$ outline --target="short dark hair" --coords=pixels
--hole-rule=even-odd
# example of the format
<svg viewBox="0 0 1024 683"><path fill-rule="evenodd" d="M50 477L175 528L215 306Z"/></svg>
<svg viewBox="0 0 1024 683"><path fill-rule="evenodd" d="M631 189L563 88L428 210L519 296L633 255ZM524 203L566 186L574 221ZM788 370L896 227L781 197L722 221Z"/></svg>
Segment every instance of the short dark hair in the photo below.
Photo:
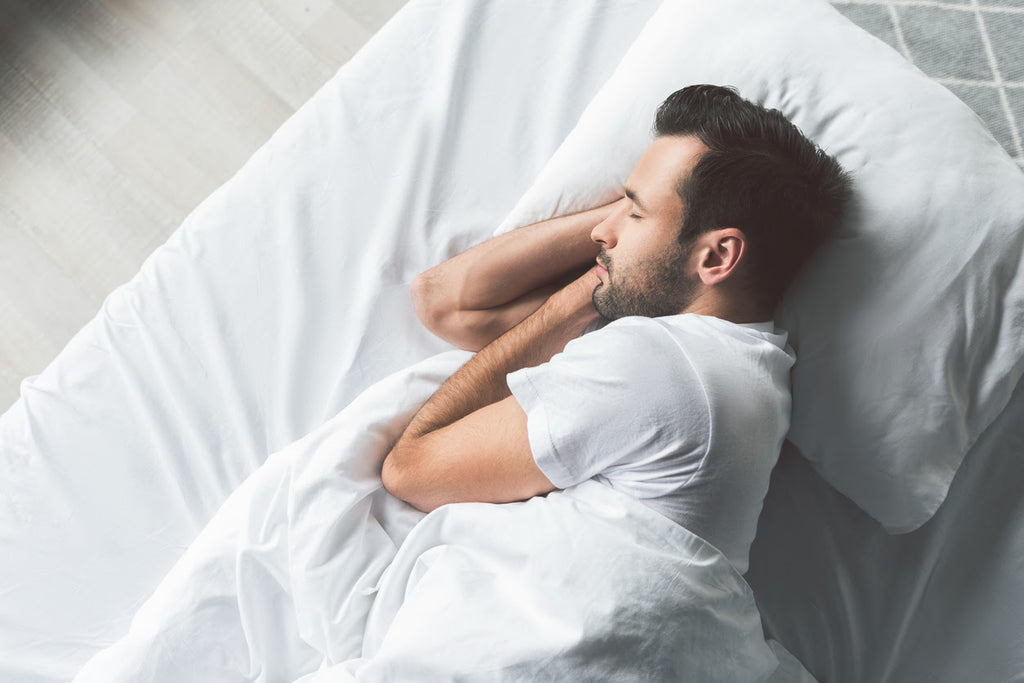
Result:
<svg viewBox="0 0 1024 683"><path fill-rule="evenodd" d="M712 85L693 85L674 92L658 107L653 130L656 136L695 136L708 147L688 177L680 179L677 190L684 203L684 217L679 241L689 245L699 234L719 228L732 227L741 230L748 239L746 277L758 301L774 307L810 255L833 234L841 220L844 208L851 195L851 179L836 160L807 138L778 110L765 108L742 98L735 89Z"/></svg>

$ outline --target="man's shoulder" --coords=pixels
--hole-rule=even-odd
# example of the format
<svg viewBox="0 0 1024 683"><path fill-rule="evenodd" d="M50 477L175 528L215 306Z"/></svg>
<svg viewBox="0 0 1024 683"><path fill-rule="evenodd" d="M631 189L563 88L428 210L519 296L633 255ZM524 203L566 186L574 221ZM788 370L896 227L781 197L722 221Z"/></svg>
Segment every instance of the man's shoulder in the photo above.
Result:
<svg viewBox="0 0 1024 683"><path fill-rule="evenodd" d="M772 323L738 324L717 317L688 313L659 317L626 317L610 322L580 339L591 338L580 345L579 352L599 354L609 361L624 362L632 366L686 357L693 369L724 365L738 367L764 366L775 371L788 371L795 361L795 355L787 343L787 333L776 329Z"/></svg>
<svg viewBox="0 0 1024 683"><path fill-rule="evenodd" d="M604 349L608 354L620 350L634 353L642 349L671 343L672 331L677 328L674 324L664 325L663 319L638 316L629 316L606 322L602 325L594 328L573 342L580 342L579 346Z"/></svg>
<svg viewBox="0 0 1024 683"><path fill-rule="evenodd" d="M662 339L666 336L699 340L713 340L734 339L746 342L765 342L784 349L787 336L785 331L777 329L771 321L761 323L739 324L713 316L691 313L655 317L630 316L611 321L593 329L587 334L600 334L602 338L645 338Z"/></svg>
<svg viewBox="0 0 1024 683"><path fill-rule="evenodd" d="M708 355L707 350L714 346L709 337L713 332L698 332L699 323L676 320L679 316L657 317L630 316L614 320L578 338L567 345L559 361L590 368L606 377L627 378L643 378L647 382L681 381L684 374L687 378ZM703 334L708 340L700 339Z"/></svg>
<svg viewBox="0 0 1024 683"><path fill-rule="evenodd" d="M653 318L635 317L626 317L612 321L569 342L562 353L556 354L547 365L559 368L572 368L573 371L604 378L610 382L625 385L633 383L634 378L652 382L652 375L670 375L679 373L673 367L690 365L673 329L665 326Z"/></svg>

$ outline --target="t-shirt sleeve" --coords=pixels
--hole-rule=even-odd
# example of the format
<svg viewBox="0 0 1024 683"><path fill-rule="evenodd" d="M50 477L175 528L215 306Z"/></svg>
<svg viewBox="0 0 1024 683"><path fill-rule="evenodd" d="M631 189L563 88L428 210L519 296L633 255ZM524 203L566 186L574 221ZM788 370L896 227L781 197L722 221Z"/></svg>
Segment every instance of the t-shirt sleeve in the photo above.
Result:
<svg viewBox="0 0 1024 683"><path fill-rule="evenodd" d="M664 467L671 462L672 476L685 476L687 470L695 470L707 450L710 421L707 396L698 375L672 336L648 319L623 319L570 342L564 351L542 365L509 373L506 383L527 415L529 444L536 463L556 487L566 488L601 474L611 479L620 476L633 479L666 474Z"/></svg>

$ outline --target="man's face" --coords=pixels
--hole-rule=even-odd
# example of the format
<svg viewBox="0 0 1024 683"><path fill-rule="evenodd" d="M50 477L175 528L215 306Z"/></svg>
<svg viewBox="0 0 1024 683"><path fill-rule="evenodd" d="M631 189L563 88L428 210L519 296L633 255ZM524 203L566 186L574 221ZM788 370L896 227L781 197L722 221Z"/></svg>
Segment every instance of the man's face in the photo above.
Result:
<svg viewBox="0 0 1024 683"><path fill-rule="evenodd" d="M601 281L593 293L593 305L604 318L611 319L634 315L653 317L681 313L693 299L699 279L691 262L692 249L681 246L678 240L684 208L676 189L679 179L687 176L707 148L696 137L666 136L655 140L644 153L626 182L625 197L619 201L613 213L593 230L592 239L600 245L598 276Z"/></svg>

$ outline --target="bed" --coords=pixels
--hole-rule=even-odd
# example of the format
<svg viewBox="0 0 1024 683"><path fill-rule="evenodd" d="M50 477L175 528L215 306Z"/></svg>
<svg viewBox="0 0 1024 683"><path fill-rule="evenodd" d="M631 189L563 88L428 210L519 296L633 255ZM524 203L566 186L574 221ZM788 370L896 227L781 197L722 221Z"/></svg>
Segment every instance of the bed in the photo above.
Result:
<svg viewBox="0 0 1024 683"><path fill-rule="evenodd" d="M698 680L946 681L1024 679L1023 509L1016 484L1023 474L1024 273L1019 272L1024 225L1024 175L963 104L822 1L589 0L570 3L413 0L160 247L43 373L22 383L20 400L0 418L3 476L0 500L0 680L35 682L76 680L436 680L454 671L479 680L627 677L676 680L679 672L643 666L686 644ZM538 551L591 528L577 518L620 520L579 546L583 555L616 549L661 576L673 575L654 555L659 543L684 549L713 569L714 554L659 527L656 519L592 486L524 504L451 506L430 523L380 492L376 459L421 400L467 357L421 329L407 293L414 275L494 233L614 197L649 133L651 104L689 82L724 82L782 111L855 172L858 200L841 235L798 281L779 313L797 348L793 427L772 479L746 577L717 572L659 586L662 612L629 601L651 575L621 567L544 587L576 605L578 619L558 621L527 596L555 572ZM684 591L712 584L722 589L684 601ZM638 625L623 616L635 607L655 619ZM446 628L427 628L444 613Z"/></svg>

